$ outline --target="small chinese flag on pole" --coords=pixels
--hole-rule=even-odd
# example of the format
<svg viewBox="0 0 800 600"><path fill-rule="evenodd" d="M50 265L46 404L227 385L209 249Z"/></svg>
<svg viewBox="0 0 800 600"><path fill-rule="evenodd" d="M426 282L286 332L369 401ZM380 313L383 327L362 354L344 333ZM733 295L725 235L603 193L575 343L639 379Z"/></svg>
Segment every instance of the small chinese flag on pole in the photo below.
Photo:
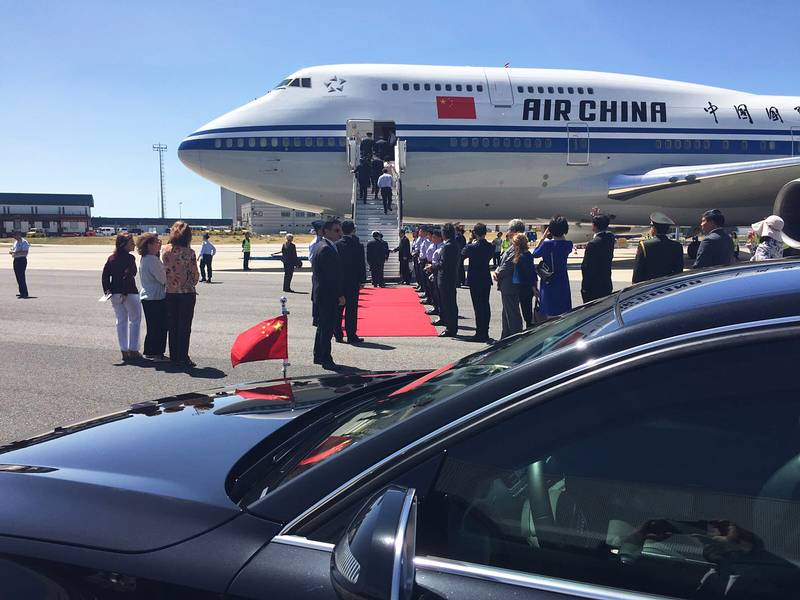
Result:
<svg viewBox="0 0 800 600"><path fill-rule="evenodd" d="M288 331L286 314L262 322L239 334L231 349L231 362L233 367L241 363L273 359L288 359Z"/></svg>

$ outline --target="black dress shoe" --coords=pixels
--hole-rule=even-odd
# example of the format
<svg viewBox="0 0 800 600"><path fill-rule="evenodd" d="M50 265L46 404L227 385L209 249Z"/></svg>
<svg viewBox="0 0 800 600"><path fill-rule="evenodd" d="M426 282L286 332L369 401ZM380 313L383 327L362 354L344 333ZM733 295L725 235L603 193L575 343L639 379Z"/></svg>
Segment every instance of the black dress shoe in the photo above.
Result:
<svg viewBox="0 0 800 600"><path fill-rule="evenodd" d="M435 326L439 326L444 325L444 324L441 319L434 320L431 324Z"/></svg>
<svg viewBox="0 0 800 600"><path fill-rule="evenodd" d="M321 367L325 370L334 371L338 371L340 368L340 366L331 361L327 362L325 362L321 363Z"/></svg>
<svg viewBox="0 0 800 600"><path fill-rule="evenodd" d="M440 333L439 332L438 337L454 337L455 334L451 333L447 331L444 331Z"/></svg>
<svg viewBox="0 0 800 600"><path fill-rule="evenodd" d="M344 343L344 338L342 337L335 337L335 341L338 343Z"/></svg>
<svg viewBox="0 0 800 600"><path fill-rule="evenodd" d="M439 313L439 311L435 309L429 309L431 310L427 310L426 313L428 315L438 315Z"/></svg>
<svg viewBox="0 0 800 600"><path fill-rule="evenodd" d="M474 335L467 339L472 342L488 343L492 340L491 339L488 335Z"/></svg>
<svg viewBox="0 0 800 600"><path fill-rule="evenodd" d="M348 338L347 343L352 344L359 344L364 342L364 338L362 338L355 336L348 336Z"/></svg>

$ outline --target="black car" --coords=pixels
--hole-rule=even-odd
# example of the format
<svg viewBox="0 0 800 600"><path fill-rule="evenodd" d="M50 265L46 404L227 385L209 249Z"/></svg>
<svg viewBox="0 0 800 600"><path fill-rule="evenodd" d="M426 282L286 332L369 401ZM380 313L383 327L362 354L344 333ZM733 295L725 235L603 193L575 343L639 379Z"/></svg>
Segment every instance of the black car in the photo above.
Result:
<svg viewBox="0 0 800 600"><path fill-rule="evenodd" d="M785 599L800 596L800 386L793 369L800 369L800 262L780 261L689 273L629 288L434 371L302 378L168 398L5 446L0 457L0 598L229 598L233 599L418 598L758 598Z"/></svg>

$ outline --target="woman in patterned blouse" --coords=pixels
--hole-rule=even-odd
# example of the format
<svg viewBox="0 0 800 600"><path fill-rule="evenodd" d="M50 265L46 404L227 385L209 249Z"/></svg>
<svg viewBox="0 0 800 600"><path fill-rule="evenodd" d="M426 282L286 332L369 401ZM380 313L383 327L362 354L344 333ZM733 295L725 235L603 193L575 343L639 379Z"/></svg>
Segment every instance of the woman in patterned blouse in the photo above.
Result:
<svg viewBox="0 0 800 600"><path fill-rule="evenodd" d="M174 223L170 230L168 244L163 250L162 259L167 275L166 294L168 317L169 343L170 361L187 368L196 366L189 356L188 352L196 298L195 287L199 279L196 255L190 247L192 235L190 227L184 222L179 220Z"/></svg>
<svg viewBox="0 0 800 600"><path fill-rule="evenodd" d="M751 261L762 261L772 259L783 258L783 247L784 243L790 241L783 235L784 221L780 216L772 215L762 221L752 224L752 231L761 239L753 253Z"/></svg>

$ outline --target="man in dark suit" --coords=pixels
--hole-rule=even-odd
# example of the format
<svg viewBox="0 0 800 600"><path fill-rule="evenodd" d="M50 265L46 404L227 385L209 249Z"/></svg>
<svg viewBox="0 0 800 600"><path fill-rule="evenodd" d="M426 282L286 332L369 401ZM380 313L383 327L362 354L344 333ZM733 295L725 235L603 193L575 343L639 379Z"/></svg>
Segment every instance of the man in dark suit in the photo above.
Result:
<svg viewBox="0 0 800 600"><path fill-rule="evenodd" d="M473 229L476 241L464 247L461 252L461 257L469 260L469 267L466 280L469 289L475 316L476 332L470 341L481 342L489 342L489 324L491 315L489 298L492 285L492 280L490 274L490 263L494 255L494 248L492 244L486 241L487 227L482 223L477 223Z"/></svg>
<svg viewBox="0 0 800 600"><path fill-rule="evenodd" d="M334 334L338 312L338 307L345 304L345 299L342 288L342 277L340 256L334 243L342 237L341 223L335 219L329 219L322 225L322 240L315 246L312 264L314 279L312 290L318 321L314 345L314 363L320 365L327 370L337 370L338 366L333 361L331 353L331 339Z"/></svg>
<svg viewBox="0 0 800 600"><path fill-rule="evenodd" d="M675 226L674 221L662 213L656 212L650 215L652 238L639 243L635 260L632 282L636 283L664 276L681 273L684 267L683 248L679 242L668 239L667 234L671 226Z"/></svg>
<svg viewBox="0 0 800 600"><path fill-rule="evenodd" d="M391 147L389 143L385 138L386 137L381 136L374 144L373 153L379 158L383 160L392 160L391 151Z"/></svg>
<svg viewBox="0 0 800 600"><path fill-rule="evenodd" d="M374 144L373 135L371 132L367 132L365 137L361 140L360 145L360 161L369 163L372 159L374 151Z"/></svg>
<svg viewBox="0 0 800 600"><path fill-rule="evenodd" d="M583 260L581 265L582 277L581 293L584 302L588 302L611 294L613 288L611 278L611 272L615 242L615 237L613 233L608 231L610 220L608 216L603 214L598 214L592 217L592 228L595 236L587 243Z"/></svg>
<svg viewBox="0 0 800 600"><path fill-rule="evenodd" d="M371 185L374 199L377 200L379 195L379 188L377 183L380 176L382 175L384 167L384 161L380 158L374 156L371 162Z"/></svg>
<svg viewBox="0 0 800 600"><path fill-rule="evenodd" d="M461 254L462 251L467 244L466 236L464 235L465 229L463 225L458 225L456 228L456 234L454 240L458 247L459 253L458 278L458 286L465 286L466 278L464 264L464 260Z"/></svg>
<svg viewBox="0 0 800 600"><path fill-rule="evenodd" d="M725 218L718 208L704 212L701 218L700 227L705 236L698 249L696 258L692 268L699 268L715 266L724 266L732 263L734 259L734 244L731 238L723 229Z"/></svg>
<svg viewBox="0 0 800 600"><path fill-rule="evenodd" d="M412 258L411 251L411 246L404 229L399 229L399 244L392 252L399 252L400 271L402 283L407 284L411 284L411 272L409 264Z"/></svg>
<svg viewBox="0 0 800 600"><path fill-rule="evenodd" d="M372 283L373 287L385 287L384 276L384 267L389 254L388 244L382 239L382 235L377 231L373 231L372 235L373 239L367 243L366 253L367 261L369 265Z"/></svg>
<svg viewBox="0 0 800 600"><path fill-rule="evenodd" d="M343 343L342 316L345 320L345 331L347 335L347 342L351 344L363 343L363 339L358 337L356 332L357 326L358 298L361 285L366 279L364 248L358 239L354 234L355 226L352 220L344 220L341 225L343 237L335 243L339 256L342 272L342 289L346 304L338 307L338 316L334 333L337 342Z"/></svg>
<svg viewBox="0 0 800 600"><path fill-rule="evenodd" d="M358 198L366 205L368 189L371 183L371 162L367 160L362 160L353 172L356 178L358 186Z"/></svg>
<svg viewBox="0 0 800 600"><path fill-rule="evenodd" d="M455 238L456 231L453 223L446 223L442 229L443 244L440 257L434 269L434 274L439 295L440 322L446 328L438 337L452 337L456 335L458 330L458 311L456 290L458 286L458 266L460 262L460 253Z"/></svg>

